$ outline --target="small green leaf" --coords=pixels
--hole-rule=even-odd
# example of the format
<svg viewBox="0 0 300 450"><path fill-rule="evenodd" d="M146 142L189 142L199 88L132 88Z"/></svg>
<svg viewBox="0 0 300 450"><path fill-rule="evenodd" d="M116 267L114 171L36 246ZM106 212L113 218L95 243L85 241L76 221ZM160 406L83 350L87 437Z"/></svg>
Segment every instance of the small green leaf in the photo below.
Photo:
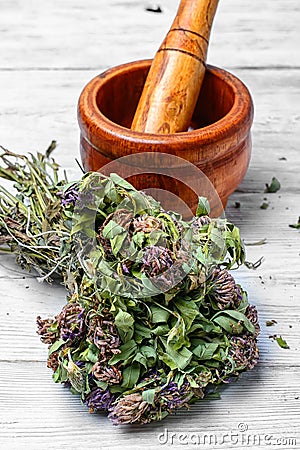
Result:
<svg viewBox="0 0 300 450"><path fill-rule="evenodd" d="M188 350L187 348L183 347L183 348L179 350L175 350L171 347L167 345L166 346L166 352L161 352L160 355L160 359L166 364L173 370L177 368L181 370L184 370L185 368L190 362L193 356L193 353Z"/></svg>
<svg viewBox="0 0 300 450"><path fill-rule="evenodd" d="M189 375L186 376L186 377L191 387L196 389L200 387L199 386L197 382Z"/></svg>
<svg viewBox="0 0 300 450"><path fill-rule="evenodd" d="M115 236L110 240L112 251L115 257L117 255L121 249L124 242L127 236L127 232L125 230L124 232Z"/></svg>
<svg viewBox="0 0 300 450"><path fill-rule="evenodd" d="M280 183L276 177L273 177L270 185L266 183L266 187L265 192L268 193L276 193L281 187Z"/></svg>
<svg viewBox="0 0 300 450"><path fill-rule="evenodd" d="M219 345L218 343L211 343L205 342L202 344L200 344L193 349L193 353L197 356L197 360L208 360L213 358L213 356Z"/></svg>
<svg viewBox="0 0 300 450"><path fill-rule="evenodd" d="M124 388L130 389L133 388L138 380L140 372L140 364L137 362L133 362L132 364L124 369L122 374L123 378L123 382L121 386Z"/></svg>
<svg viewBox="0 0 300 450"><path fill-rule="evenodd" d="M136 233L135 233L132 238L132 240L136 245L137 247L142 248L145 240L145 233L141 231Z"/></svg>
<svg viewBox="0 0 300 450"><path fill-rule="evenodd" d="M173 327L168 334L167 344L170 346L175 350L177 350L184 346L189 346L189 341L187 337L186 336L186 328L183 320L181 316L180 319Z"/></svg>
<svg viewBox="0 0 300 450"><path fill-rule="evenodd" d="M138 362L142 365L147 369L148 367L147 363L147 359L142 353L138 352L137 354L136 352L135 358L134 356L133 362Z"/></svg>
<svg viewBox="0 0 300 450"><path fill-rule="evenodd" d="M260 209L263 209L264 210L268 208L269 207L269 203L265 202L264 202L260 205Z"/></svg>
<svg viewBox="0 0 300 450"><path fill-rule="evenodd" d="M164 325L159 325L154 329L152 331L153 334L157 336L161 336L166 335L169 331L170 330L168 325L166 324L162 324Z"/></svg>
<svg viewBox="0 0 300 450"><path fill-rule="evenodd" d="M53 376L52 376L55 383L59 383L60 382L61 372L61 366L59 365L56 370L53 374Z"/></svg>
<svg viewBox="0 0 300 450"><path fill-rule="evenodd" d="M191 327L194 321L199 314L199 309L195 302L191 300L185 300L182 298L177 298L174 302L174 303L180 312L185 323L186 328L188 331Z"/></svg>
<svg viewBox="0 0 300 450"><path fill-rule="evenodd" d="M289 227L297 229L300 229L300 217L299 215L298 222L299 223L294 224L290 224Z"/></svg>
<svg viewBox="0 0 300 450"><path fill-rule="evenodd" d="M155 391L155 389L148 389L142 392L142 397L143 401L144 401L152 405L154 405Z"/></svg>
<svg viewBox="0 0 300 450"><path fill-rule="evenodd" d="M231 317L228 317L224 315L220 315L214 319L214 323L215 322L219 325L226 331L230 334L238 334L242 333L244 326L238 322L238 321Z"/></svg>
<svg viewBox="0 0 300 450"><path fill-rule="evenodd" d="M114 365L118 362L127 360L128 358L132 356L132 354L136 352L137 348L137 346L136 342L132 339L127 342L119 347L120 353L115 354L108 362L110 365Z"/></svg>
<svg viewBox="0 0 300 450"><path fill-rule="evenodd" d="M280 336L279 337L275 337L275 339L279 346L284 349L288 349L290 348L286 341Z"/></svg>
<svg viewBox="0 0 300 450"><path fill-rule="evenodd" d="M104 390L106 390L108 386L109 385L105 382L94 379L94 381L98 387L99 387Z"/></svg>
<svg viewBox="0 0 300 450"><path fill-rule="evenodd" d="M106 225L103 230L102 233L104 238L108 239L112 239L116 236L124 233L125 232L126 234L126 230L121 226L113 220L110 220Z"/></svg>
<svg viewBox="0 0 300 450"><path fill-rule="evenodd" d="M250 333L255 334L255 328L251 321L242 313L240 311L232 310L225 310L218 313L214 316L212 320L217 322L217 323L228 331L230 332L231 327L237 328L238 331L240 327L239 327L238 323L239 322L242 322L244 326ZM232 325L228 322L220 320L218 322L218 319L222 318L223 320L224 316L229 316L237 320L238 322L233 323L232 321ZM226 325L229 323L229 326Z"/></svg>
<svg viewBox="0 0 300 450"><path fill-rule="evenodd" d="M95 364L98 360L99 353L99 349L93 344L91 344L88 349L86 356L87 360L90 361Z"/></svg>
<svg viewBox="0 0 300 450"><path fill-rule="evenodd" d="M143 339L147 338L147 339L151 338L152 334L152 332L150 329L139 323L135 323L135 338L138 343L142 342Z"/></svg>
<svg viewBox="0 0 300 450"><path fill-rule="evenodd" d="M52 344L50 348L49 349L48 356L49 356L56 351L65 344L66 344L66 341L62 340L64 339L60 339L58 340Z"/></svg>
<svg viewBox="0 0 300 450"><path fill-rule="evenodd" d="M207 198L203 197L199 197L198 200L198 204L196 212L196 216L199 217L205 215L209 215L210 211L210 206L208 201Z"/></svg>
<svg viewBox="0 0 300 450"><path fill-rule="evenodd" d="M164 309L156 305L151 305L150 307L152 315L151 322L154 323L158 323L167 322L168 319L170 315L170 313Z"/></svg>
<svg viewBox="0 0 300 450"><path fill-rule="evenodd" d="M270 319L272 320L267 320L266 322L266 326L272 326L276 324L278 322L274 319Z"/></svg>
<svg viewBox="0 0 300 450"><path fill-rule="evenodd" d="M115 173L111 173L110 176L111 180L117 185L129 191L135 191L135 188L128 182L124 179L119 176L119 175Z"/></svg>
<svg viewBox="0 0 300 450"><path fill-rule="evenodd" d="M133 328L134 320L134 318L128 313L127 312L120 309L119 310L115 318L115 324L118 329L118 330L122 330L123 332L127 332Z"/></svg>
<svg viewBox="0 0 300 450"><path fill-rule="evenodd" d="M154 365L157 359L157 354L154 348L149 346L142 346L140 349L141 354L145 357L148 363L148 366L151 367Z"/></svg>

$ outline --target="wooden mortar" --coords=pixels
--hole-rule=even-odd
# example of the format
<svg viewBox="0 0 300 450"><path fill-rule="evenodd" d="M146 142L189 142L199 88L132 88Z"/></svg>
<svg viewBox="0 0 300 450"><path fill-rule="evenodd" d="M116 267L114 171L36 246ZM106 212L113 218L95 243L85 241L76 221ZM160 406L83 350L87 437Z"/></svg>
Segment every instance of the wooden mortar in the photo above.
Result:
<svg viewBox="0 0 300 450"><path fill-rule="evenodd" d="M249 163L251 150L251 139L250 130L253 119L253 104L248 89L237 77L222 69L208 65L201 90L190 125L192 131L168 134L158 134L138 132L130 129L140 96L151 64L151 60L142 60L115 67L97 76L86 85L81 94L78 105L78 119L81 133L80 140L80 150L84 169L88 171L96 171L111 161L127 155L143 152L160 152L178 156L192 163L205 173L215 187L224 207L230 194L234 191L244 177ZM142 190L150 186L170 191L181 198L194 212L197 205L197 197L189 187L176 180L176 170L170 167L170 178L156 173L133 177L129 180L137 189ZM213 215L217 216L221 213L220 208L212 204Z"/></svg>

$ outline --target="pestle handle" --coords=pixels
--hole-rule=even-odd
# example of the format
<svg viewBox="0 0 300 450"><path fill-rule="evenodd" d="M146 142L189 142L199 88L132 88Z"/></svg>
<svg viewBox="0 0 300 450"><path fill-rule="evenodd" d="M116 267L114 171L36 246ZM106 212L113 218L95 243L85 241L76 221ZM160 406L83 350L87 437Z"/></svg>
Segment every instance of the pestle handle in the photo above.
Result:
<svg viewBox="0 0 300 450"><path fill-rule="evenodd" d="M210 32L214 16L217 8L218 0L182 0L173 23L167 35L159 49L152 63L131 127L135 131L166 134L184 131L188 129L201 87L205 72L205 65Z"/></svg>

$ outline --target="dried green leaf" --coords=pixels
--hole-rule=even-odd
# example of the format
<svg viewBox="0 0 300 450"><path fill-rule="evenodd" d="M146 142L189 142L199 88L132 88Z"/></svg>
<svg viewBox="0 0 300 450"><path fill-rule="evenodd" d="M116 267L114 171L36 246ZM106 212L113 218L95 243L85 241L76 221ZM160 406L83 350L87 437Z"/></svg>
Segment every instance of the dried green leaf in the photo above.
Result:
<svg viewBox="0 0 300 450"><path fill-rule="evenodd" d="M136 191L136 189L128 182L124 179L119 176L119 175L115 173L111 173L110 176L111 180L115 183L115 185L119 186L129 191Z"/></svg>
<svg viewBox="0 0 300 450"><path fill-rule="evenodd" d="M268 193L276 193L281 187L280 183L276 177L273 177L270 185L266 183L266 187L265 192Z"/></svg>
<svg viewBox="0 0 300 450"><path fill-rule="evenodd" d="M143 339L147 339L151 338L152 334L152 332L150 329L143 325L137 322L135 324L135 339L137 343L141 343Z"/></svg>
<svg viewBox="0 0 300 450"><path fill-rule="evenodd" d="M134 363L135 361L139 363L144 366L145 370L146 369L148 368L147 359L142 353L138 352L138 354L137 352L133 360ZM150 368L150 365L149 366Z"/></svg>
<svg viewBox="0 0 300 450"><path fill-rule="evenodd" d="M155 347L147 346L142 346L140 349L140 351L145 358L147 359L149 368L150 367L153 367L156 362L157 358L157 354L154 348Z"/></svg>
<svg viewBox="0 0 300 450"><path fill-rule="evenodd" d="M272 326L278 323L277 322L277 321L273 319L269 320L266 321L266 326Z"/></svg>
<svg viewBox="0 0 300 450"><path fill-rule="evenodd" d="M49 356L53 353L58 350L65 344L67 343L62 339L60 339L58 340L52 344L50 348L49 347L48 356Z"/></svg>
<svg viewBox="0 0 300 450"><path fill-rule="evenodd" d="M170 330L169 326L167 324L158 325L158 326L152 330L152 333L156 336L163 336L167 334Z"/></svg>
<svg viewBox="0 0 300 450"><path fill-rule="evenodd" d="M113 220L110 220L106 225L102 231L102 234L104 238L109 239L113 239L115 236L126 233L126 230L121 226Z"/></svg>
<svg viewBox="0 0 300 450"><path fill-rule="evenodd" d="M139 363L135 361L129 366L124 369L122 373L123 381L121 386L124 388L130 389L134 387L139 378L140 372L140 365Z"/></svg>
<svg viewBox="0 0 300 450"><path fill-rule="evenodd" d="M128 313L127 312L120 309L119 310L115 318L115 324L119 330L126 332L133 328L134 320L134 318Z"/></svg>
<svg viewBox="0 0 300 450"><path fill-rule="evenodd" d="M196 216L199 217L205 215L209 215L210 211L210 207L208 199L200 196L198 199L198 204L196 212Z"/></svg>
<svg viewBox="0 0 300 450"><path fill-rule="evenodd" d="M295 224L290 224L289 227L297 229L300 229L300 217L299 215L298 222Z"/></svg>
<svg viewBox="0 0 300 450"><path fill-rule="evenodd" d="M290 348L286 341L280 336L279 337L275 337L275 339L279 346L284 349L288 349Z"/></svg>
<svg viewBox="0 0 300 450"><path fill-rule="evenodd" d="M125 230L124 232L115 236L111 239L110 239L112 251L115 257L119 253L127 237L127 233Z"/></svg>
<svg viewBox="0 0 300 450"><path fill-rule="evenodd" d="M210 342L202 342L204 343L198 345L193 349L193 353L197 356L197 360L207 360L211 359L219 346L219 344L218 343Z"/></svg>
<svg viewBox="0 0 300 450"><path fill-rule="evenodd" d="M212 319L213 321L217 321L217 323L223 327L224 324L224 326L225 330L230 332L231 326L231 324L228 328L228 322L226 321L218 321L219 317L223 318L225 316L229 316L232 318L236 319L236 324L235 325L234 321L232 326L238 330L239 329L238 323L242 323L247 331L248 331L252 334L255 334L255 328L251 321L245 316L242 312L234 310L223 310L225 311L218 312Z"/></svg>
<svg viewBox="0 0 300 450"><path fill-rule="evenodd" d="M127 342L119 347L120 353L115 354L108 362L110 365L114 365L121 361L125 361L129 359L136 351L137 350L137 346L136 342L132 339Z"/></svg>
<svg viewBox="0 0 300 450"><path fill-rule="evenodd" d="M184 321L187 330L189 330L191 327L194 321L199 314L199 309L195 302L191 300L185 300L181 298L176 298L173 303L178 309Z"/></svg>
<svg viewBox="0 0 300 450"><path fill-rule="evenodd" d="M269 203L265 202L264 202L260 205L260 209L263 209L264 210L268 208L269 207Z"/></svg>
<svg viewBox="0 0 300 450"><path fill-rule="evenodd" d="M144 401L152 405L154 405L154 400L156 391L154 390L156 389L147 389L142 392L142 397L143 401Z"/></svg>
<svg viewBox="0 0 300 450"><path fill-rule="evenodd" d="M184 370L185 368L190 362L193 356L193 353L186 348L184 346L183 348L179 350L175 350L162 340L162 342L164 342L165 349L166 351L160 353L160 359L166 364L173 370L176 369Z"/></svg>
<svg viewBox="0 0 300 450"><path fill-rule="evenodd" d="M153 323L162 323L167 322L170 315L170 313L166 310L156 305L151 305L150 308L152 314L151 321Z"/></svg>

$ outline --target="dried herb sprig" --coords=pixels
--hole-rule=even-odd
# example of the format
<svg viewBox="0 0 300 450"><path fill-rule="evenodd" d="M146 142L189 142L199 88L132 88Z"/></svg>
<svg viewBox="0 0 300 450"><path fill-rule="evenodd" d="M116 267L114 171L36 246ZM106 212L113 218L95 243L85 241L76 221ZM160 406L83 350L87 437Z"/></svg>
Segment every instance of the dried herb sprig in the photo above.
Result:
<svg viewBox="0 0 300 450"><path fill-rule="evenodd" d="M0 239L1 251L7 250L16 254L18 263L26 269L35 269L43 279L50 279L53 274L64 276L69 269L70 265L69 251L67 250L71 226L71 215L67 208L62 207L61 192L69 186L66 179L59 180L58 175L59 165L50 157L57 144L53 141L44 155L38 152L36 156L31 154L28 156L16 154L2 148L3 152L0 156L0 177L12 181L17 192L16 196L0 185Z"/></svg>
<svg viewBox="0 0 300 450"><path fill-rule="evenodd" d="M206 199L200 198L196 217L187 222L174 212L166 212L157 201L141 192L115 174L105 177L97 173L85 174L82 179L72 183L58 179L56 163L50 158L54 143L46 155L23 157L5 151L1 158L3 165L0 175L14 182L18 192L15 196L1 189L0 208L0 246L18 254L18 261L28 268L36 268L45 280L55 274L61 276L68 291L67 303L56 317L49 319L37 319L38 331L42 341L49 346L48 366L53 370L54 381L67 384L73 393L79 395L91 412L106 411L114 424L145 423L161 419L196 400L206 396L211 386L225 383L254 367L258 360L257 339L259 328L255 306L249 305L246 293L229 272L230 268L237 267L245 261L245 254L238 228L224 219L209 218L209 205Z"/></svg>

